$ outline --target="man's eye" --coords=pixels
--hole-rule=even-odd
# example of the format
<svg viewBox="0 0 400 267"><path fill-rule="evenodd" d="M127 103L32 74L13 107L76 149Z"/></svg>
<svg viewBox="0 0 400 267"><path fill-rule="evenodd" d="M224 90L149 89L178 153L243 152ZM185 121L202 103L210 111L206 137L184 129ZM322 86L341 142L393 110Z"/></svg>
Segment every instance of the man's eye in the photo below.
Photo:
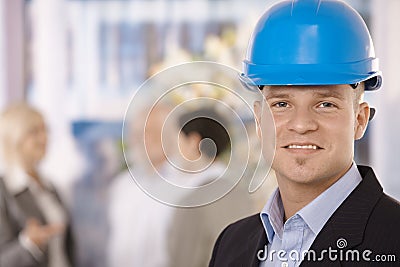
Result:
<svg viewBox="0 0 400 267"><path fill-rule="evenodd" d="M318 107L326 108L335 107L335 105L329 102L324 102L320 104L319 105Z"/></svg>
<svg viewBox="0 0 400 267"><path fill-rule="evenodd" d="M275 103L271 106L279 108L283 108L288 106L288 103L284 102L277 102Z"/></svg>

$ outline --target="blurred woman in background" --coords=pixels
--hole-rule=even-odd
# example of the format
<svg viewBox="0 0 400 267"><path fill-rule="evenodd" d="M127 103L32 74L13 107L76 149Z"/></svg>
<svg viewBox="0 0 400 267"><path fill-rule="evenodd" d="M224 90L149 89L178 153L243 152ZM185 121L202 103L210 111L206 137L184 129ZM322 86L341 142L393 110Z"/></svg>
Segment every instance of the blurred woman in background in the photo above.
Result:
<svg viewBox="0 0 400 267"><path fill-rule="evenodd" d="M72 241L68 221L67 213L54 188L49 182L43 179L38 169L39 164L45 155L47 142L47 131L43 117L39 112L25 103L9 106L0 116L0 146L2 150L4 170L0 177L0 267L20 267L24 266L41 267L67 267L72 266Z"/></svg>

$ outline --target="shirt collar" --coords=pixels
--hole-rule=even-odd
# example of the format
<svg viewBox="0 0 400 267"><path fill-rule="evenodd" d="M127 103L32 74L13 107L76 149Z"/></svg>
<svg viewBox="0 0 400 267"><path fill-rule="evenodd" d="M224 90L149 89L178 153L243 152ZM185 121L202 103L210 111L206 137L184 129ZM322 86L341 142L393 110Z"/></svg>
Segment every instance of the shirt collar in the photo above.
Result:
<svg viewBox="0 0 400 267"><path fill-rule="evenodd" d="M28 175L22 168L18 167L14 167L4 175L4 181L7 189L11 194L16 195L22 192L27 189L38 190L40 189L31 176ZM50 184L46 181L45 180L41 180L42 183L45 188L50 188Z"/></svg>
<svg viewBox="0 0 400 267"><path fill-rule="evenodd" d="M202 186L212 182L215 179L222 177L227 167L222 163L216 160L201 171L188 172L179 168L175 166L169 162L164 163L160 169L159 173L164 179L171 183L175 185L189 188ZM177 162L176 160L171 162Z"/></svg>
<svg viewBox="0 0 400 267"><path fill-rule="evenodd" d="M297 212L303 219L307 224L316 236L320 232L323 227L328 220L337 209L348 196L357 186L362 180L361 176L354 162L353 163L349 170L337 181L306 206Z"/></svg>
<svg viewBox="0 0 400 267"><path fill-rule="evenodd" d="M25 190L29 187L29 176L23 170L23 169L15 167L8 171L4 176L4 181L8 191L12 194L15 195Z"/></svg>
<svg viewBox="0 0 400 267"><path fill-rule="evenodd" d="M362 180L361 176L357 169L356 165L353 161L352 165L342 178L341 178L301 210L296 213L302 218L315 235L317 235L334 212ZM283 225L284 210L280 194L278 187L273 193L260 213L261 220L268 238L269 243L272 243L275 234L277 234L280 239L283 233Z"/></svg>
<svg viewBox="0 0 400 267"><path fill-rule="evenodd" d="M267 202L262 211L260 215L269 243L272 243L275 233L277 233L280 238L283 232L283 224L284 210L280 194L278 187L273 193Z"/></svg>

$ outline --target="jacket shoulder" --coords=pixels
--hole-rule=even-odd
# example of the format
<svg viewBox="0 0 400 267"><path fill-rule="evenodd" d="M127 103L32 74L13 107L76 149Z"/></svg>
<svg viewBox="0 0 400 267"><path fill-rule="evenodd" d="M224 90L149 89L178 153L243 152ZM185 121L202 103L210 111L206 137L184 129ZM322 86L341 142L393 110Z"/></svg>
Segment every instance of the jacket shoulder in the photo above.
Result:
<svg viewBox="0 0 400 267"><path fill-rule="evenodd" d="M263 230L263 228L259 214L254 214L254 215L247 217L236 222L231 224L225 228L219 236L215 244L212 255L211 261L209 266L226 266L226 263L239 255L243 254L247 248L251 245L257 246L257 244L248 244L252 241L251 237L255 237L259 238Z"/></svg>
<svg viewBox="0 0 400 267"><path fill-rule="evenodd" d="M227 241L240 241L245 239L249 237L249 234L253 233L262 228L262 225L259 213L247 217L239 220L227 226L223 233L224 233L224 237L223 238Z"/></svg>
<svg viewBox="0 0 400 267"><path fill-rule="evenodd" d="M380 198L375 206L368 223L377 227L381 226L387 230L391 231L395 231L400 234L400 202L385 194L383 194L381 198Z"/></svg>
<svg viewBox="0 0 400 267"><path fill-rule="evenodd" d="M398 258L400 258L400 238L399 240L400 232L400 203L394 199L384 194L383 194L375 206L368 220L365 231L364 239L362 245L376 253L383 254L394 254Z"/></svg>

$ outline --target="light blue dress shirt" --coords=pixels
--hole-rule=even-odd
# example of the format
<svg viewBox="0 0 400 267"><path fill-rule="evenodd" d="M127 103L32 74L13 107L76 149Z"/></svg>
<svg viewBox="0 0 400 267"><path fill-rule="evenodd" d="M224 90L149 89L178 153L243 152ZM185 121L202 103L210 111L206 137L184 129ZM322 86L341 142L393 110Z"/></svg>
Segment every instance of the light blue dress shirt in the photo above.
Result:
<svg viewBox="0 0 400 267"><path fill-rule="evenodd" d="M264 251L258 255L261 260L260 267L272 266L277 267L295 267L299 266L302 260L302 256L305 251L308 251L316 237L330 217L341 204L362 180L361 176L354 162L351 167L342 178L341 178L311 202L283 223L284 217L284 210L279 190L280 189L276 189L261 212L260 215L267 237L269 243Z"/></svg>

